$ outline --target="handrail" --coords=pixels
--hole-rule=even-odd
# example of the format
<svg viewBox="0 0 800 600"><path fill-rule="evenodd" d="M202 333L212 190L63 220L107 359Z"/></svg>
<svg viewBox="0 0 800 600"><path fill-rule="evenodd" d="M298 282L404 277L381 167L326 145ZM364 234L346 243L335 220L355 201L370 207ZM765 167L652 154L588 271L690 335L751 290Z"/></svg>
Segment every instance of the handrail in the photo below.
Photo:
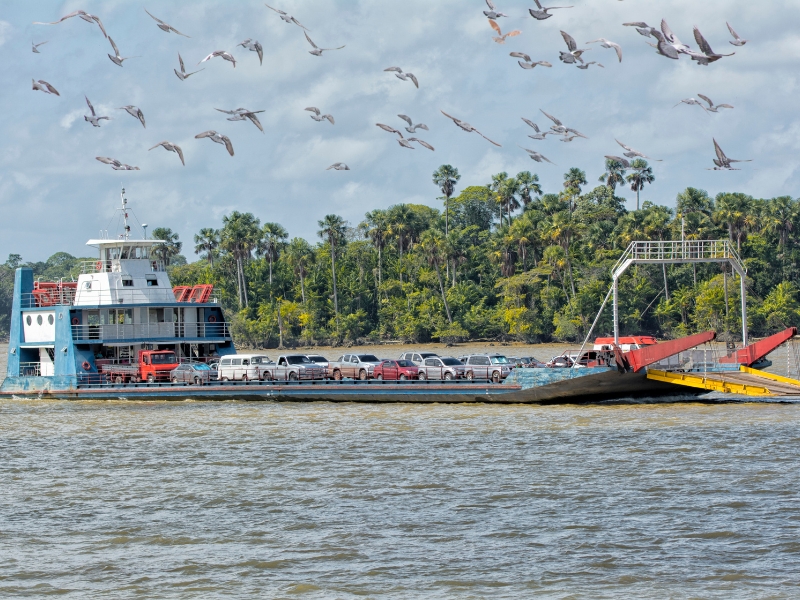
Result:
<svg viewBox="0 0 800 600"><path fill-rule="evenodd" d="M110 340L160 338L231 338L230 322L204 323L170 323L164 322L162 323L104 324L88 325L79 324L71 326L73 340Z"/></svg>
<svg viewBox="0 0 800 600"><path fill-rule="evenodd" d="M21 294L21 308L25 309L55 306L86 306L105 305L114 306L120 304L138 304L157 303L202 306L218 304L218 299L214 297L209 298L207 303L185 302L178 302L172 290L166 288L124 289L105 290L98 292L88 291L84 293L80 299L80 304L76 304L76 290L70 288L60 290L35 290L36 293ZM41 291L50 292L46 297L42 296Z"/></svg>

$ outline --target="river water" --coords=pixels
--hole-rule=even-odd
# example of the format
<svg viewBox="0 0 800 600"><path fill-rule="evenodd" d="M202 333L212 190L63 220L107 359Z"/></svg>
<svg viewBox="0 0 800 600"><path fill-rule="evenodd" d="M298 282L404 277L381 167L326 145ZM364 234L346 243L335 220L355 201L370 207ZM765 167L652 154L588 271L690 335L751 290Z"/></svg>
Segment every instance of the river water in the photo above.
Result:
<svg viewBox="0 0 800 600"><path fill-rule="evenodd" d="M559 598L800 597L800 493L797 452L800 443L800 405L775 403L679 404L627 404L587 406L391 405L207 402L70 402L0 400L0 596L64 594L78 598L300 597L305 598L525 598L538 595Z"/></svg>

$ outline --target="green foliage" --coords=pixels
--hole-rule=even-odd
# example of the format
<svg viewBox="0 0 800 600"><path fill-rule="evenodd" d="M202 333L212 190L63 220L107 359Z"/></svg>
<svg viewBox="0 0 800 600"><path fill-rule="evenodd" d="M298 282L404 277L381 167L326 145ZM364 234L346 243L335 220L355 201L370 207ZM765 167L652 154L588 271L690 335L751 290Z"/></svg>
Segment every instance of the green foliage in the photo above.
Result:
<svg viewBox="0 0 800 600"><path fill-rule="evenodd" d="M653 181L650 166L636 159L626 180L620 164L607 163L602 185L584 191L588 179L581 169L569 169L555 193L543 193L535 173L497 174L483 185L454 189L462 176L450 165L442 165L432 176L447 214L425 205L405 203L369 211L355 228L333 213L320 220L317 243L290 236L279 223L262 223L254 214L233 212L214 227L202 228L193 239L198 262L182 264L178 237L168 228L155 229L153 236L166 240L172 285L214 284L214 294L229 312L236 341L254 346L273 346L283 343L351 342L362 338L419 341L500 338L534 341L561 340L580 343L586 335L610 286L610 271L630 241L730 238L746 265L750 327L755 336L800 323L800 202L787 196L764 200L735 192L722 192L712 198L705 190L689 187L677 195L675 210L644 200L640 210L627 211L620 193L641 190ZM628 271L619 284L620 320L623 332L675 337L706 329L735 332L740 328L739 279L716 264L642 265ZM36 277L47 279L78 278L82 260L59 252L44 262L32 264ZM0 269L0 331L7 329L15 267L23 264L22 257L13 254ZM610 306L597 323L596 335L612 333Z"/></svg>

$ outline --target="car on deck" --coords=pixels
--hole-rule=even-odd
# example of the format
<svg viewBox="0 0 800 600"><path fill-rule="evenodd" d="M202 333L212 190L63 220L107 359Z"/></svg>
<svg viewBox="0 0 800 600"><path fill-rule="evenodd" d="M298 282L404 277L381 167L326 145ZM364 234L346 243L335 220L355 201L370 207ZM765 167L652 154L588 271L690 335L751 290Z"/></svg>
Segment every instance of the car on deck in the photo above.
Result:
<svg viewBox="0 0 800 600"><path fill-rule="evenodd" d="M373 378L380 380L399 380L403 381L417 379L419 371L419 367L409 360L397 359L385 359L373 370Z"/></svg>
<svg viewBox="0 0 800 600"><path fill-rule="evenodd" d="M216 370L212 370L206 363L183 363L171 371L170 376L170 380L174 383L189 383L197 385L202 385L216 379L217 375Z"/></svg>

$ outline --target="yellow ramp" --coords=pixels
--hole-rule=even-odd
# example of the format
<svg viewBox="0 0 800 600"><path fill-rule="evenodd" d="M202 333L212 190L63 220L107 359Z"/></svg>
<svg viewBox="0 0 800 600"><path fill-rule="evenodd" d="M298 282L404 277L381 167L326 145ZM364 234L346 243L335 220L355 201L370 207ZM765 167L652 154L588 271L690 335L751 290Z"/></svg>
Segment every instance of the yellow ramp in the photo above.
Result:
<svg viewBox="0 0 800 600"><path fill-rule="evenodd" d="M690 387L725 393L764 397L784 394L774 394L769 388L764 386L764 380L756 377L738 372L734 372L735 377L731 377L729 374L720 372L700 373L686 373L670 372L652 369L647 372L648 379Z"/></svg>
<svg viewBox="0 0 800 600"><path fill-rule="evenodd" d="M800 380L795 379L771 373L754 369L743 365L740 366L740 371L757 377L791 385L798 386L798 393L800 393Z"/></svg>

